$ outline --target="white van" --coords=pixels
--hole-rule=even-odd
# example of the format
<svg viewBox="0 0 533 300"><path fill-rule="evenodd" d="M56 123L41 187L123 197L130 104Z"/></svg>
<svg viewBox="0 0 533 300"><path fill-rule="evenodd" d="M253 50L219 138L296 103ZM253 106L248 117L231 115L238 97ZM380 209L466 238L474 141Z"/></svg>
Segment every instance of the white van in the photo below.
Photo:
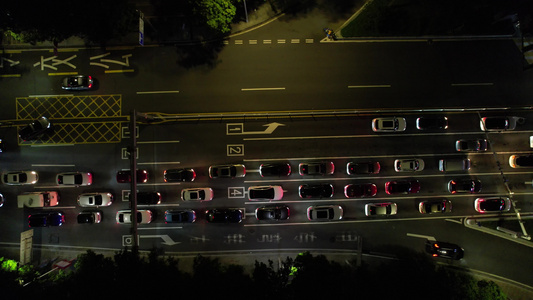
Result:
<svg viewBox="0 0 533 300"><path fill-rule="evenodd" d="M448 159L440 159L439 162L439 171L444 172L463 171L467 171L471 168L471 163L470 159L464 158L450 158Z"/></svg>
<svg viewBox="0 0 533 300"><path fill-rule="evenodd" d="M29 207L42 207L57 206L59 203L59 196L58 192L54 191L45 191L43 192L37 192L25 193L17 196L18 206L19 208L23 208L24 206Z"/></svg>

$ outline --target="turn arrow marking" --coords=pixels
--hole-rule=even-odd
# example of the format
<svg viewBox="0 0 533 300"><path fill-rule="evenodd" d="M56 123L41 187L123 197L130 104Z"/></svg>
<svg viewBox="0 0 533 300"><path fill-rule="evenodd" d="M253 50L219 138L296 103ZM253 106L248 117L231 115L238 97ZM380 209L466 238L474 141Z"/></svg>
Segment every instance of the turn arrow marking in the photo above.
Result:
<svg viewBox="0 0 533 300"><path fill-rule="evenodd" d="M244 124L242 123L234 123L226 124L227 128L226 134L229 135L234 135L255 134L271 134L280 126L284 126L286 125L280 123L274 122L268 124L262 125L268 127L263 131L244 131Z"/></svg>
<svg viewBox="0 0 533 300"><path fill-rule="evenodd" d="M168 235L139 235L139 238L162 238L163 240L162 244L171 246L174 245L182 243L180 242L176 242L171 239Z"/></svg>

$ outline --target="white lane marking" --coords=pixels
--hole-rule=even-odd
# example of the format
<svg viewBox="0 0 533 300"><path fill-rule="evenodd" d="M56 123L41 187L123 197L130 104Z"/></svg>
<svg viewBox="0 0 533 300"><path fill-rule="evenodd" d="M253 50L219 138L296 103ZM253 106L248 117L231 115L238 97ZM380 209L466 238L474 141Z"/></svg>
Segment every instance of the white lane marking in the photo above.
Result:
<svg viewBox="0 0 533 300"><path fill-rule="evenodd" d="M451 86L490 86L494 85L494 83L452 83Z"/></svg>
<svg viewBox="0 0 533 300"><path fill-rule="evenodd" d="M285 90L285 87L275 87L271 88L242 88L241 91L270 91Z"/></svg>
<svg viewBox="0 0 533 300"><path fill-rule="evenodd" d="M156 144L173 143L178 143L181 141L177 140L170 140L166 141L138 141L137 144Z"/></svg>
<svg viewBox="0 0 533 300"><path fill-rule="evenodd" d="M37 167L75 167L75 165L73 164L32 164L32 166Z"/></svg>
<svg viewBox="0 0 533 300"><path fill-rule="evenodd" d="M350 85L352 86L348 86L348 88L389 88L392 86L390 85Z"/></svg>
<svg viewBox="0 0 533 300"><path fill-rule="evenodd" d="M164 94L175 93L179 93L179 91L177 90L170 90L166 91L142 91L136 92L137 95L150 94Z"/></svg>
<svg viewBox="0 0 533 300"><path fill-rule="evenodd" d="M430 236L415 234L407 233L407 236L419 238L423 238L431 241L436 241L436 239L434 237Z"/></svg>

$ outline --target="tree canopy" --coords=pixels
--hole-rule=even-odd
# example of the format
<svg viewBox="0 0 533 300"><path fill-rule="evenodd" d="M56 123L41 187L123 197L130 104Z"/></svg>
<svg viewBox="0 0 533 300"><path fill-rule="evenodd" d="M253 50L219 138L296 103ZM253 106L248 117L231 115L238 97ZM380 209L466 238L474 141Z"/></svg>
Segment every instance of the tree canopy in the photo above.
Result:
<svg viewBox="0 0 533 300"><path fill-rule="evenodd" d="M241 265L223 265L218 258L195 256L192 273L182 271L179 267L179 259L163 256L158 249L154 249L147 257L141 257L137 254L126 250L116 253L113 258L105 257L90 250L78 257L73 271L54 273L39 278L39 273L30 267L18 268L13 261L1 259L0 286L4 294L24 299L35 298L46 298L61 294L63 299L92 299L100 294L115 298L170 298L225 298L225 295L247 295L254 299L334 299L343 298L376 299L397 298L404 295L412 299L506 299L505 295L493 281L477 281L468 273L437 265L425 254L406 251L398 255L398 259L388 261L378 265L365 265L355 268L355 262L344 264L329 260L323 255L314 256L307 252L302 253L295 258L288 257L276 268L271 260L266 263L256 261L253 271L249 275Z"/></svg>

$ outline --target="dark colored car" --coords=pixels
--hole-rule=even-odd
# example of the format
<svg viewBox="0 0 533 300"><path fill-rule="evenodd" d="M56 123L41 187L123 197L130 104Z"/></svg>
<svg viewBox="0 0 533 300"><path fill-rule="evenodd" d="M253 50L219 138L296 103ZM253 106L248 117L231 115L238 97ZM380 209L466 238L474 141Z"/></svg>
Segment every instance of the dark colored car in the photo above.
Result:
<svg viewBox="0 0 533 300"><path fill-rule="evenodd" d="M262 164L259 169L259 172L262 177L267 176L289 176L291 173L291 168L290 164L286 163L273 163L271 164Z"/></svg>
<svg viewBox="0 0 533 300"><path fill-rule="evenodd" d="M488 147L488 144L486 139L465 140L463 139L461 140L457 140L456 143L456 151L471 152L478 152L487 151Z"/></svg>
<svg viewBox="0 0 533 300"><path fill-rule="evenodd" d="M426 243L426 252L430 254L434 257L438 257L447 258L451 259L458 260L462 259L464 255L464 249L459 246L455 244L437 241L429 241L429 239Z"/></svg>
<svg viewBox="0 0 533 300"><path fill-rule="evenodd" d="M307 163L300 163L299 166L299 174L302 175L330 175L334 173L334 171L335 167L333 162L311 162Z"/></svg>
<svg viewBox="0 0 533 300"><path fill-rule="evenodd" d="M118 183L130 183L132 179L131 172L130 170L124 170L117 172L116 178ZM144 183L148 181L148 172L145 170L137 170L137 179L137 183Z"/></svg>
<svg viewBox="0 0 533 300"><path fill-rule="evenodd" d="M453 194L458 193L479 193L481 190L481 181L477 180L466 179L463 179L459 180L450 180L448 183L448 188L449 192Z"/></svg>
<svg viewBox="0 0 533 300"><path fill-rule="evenodd" d="M285 220L289 219L290 213L289 207L285 205L280 205L276 206L268 206L260 207L255 210L255 215L258 221L259 220Z"/></svg>
<svg viewBox="0 0 533 300"><path fill-rule="evenodd" d="M80 212L77 217L77 220L78 224L96 224L101 222L102 216L101 212Z"/></svg>
<svg viewBox="0 0 533 300"><path fill-rule="evenodd" d="M480 126L481 130L486 131L514 130L516 128L518 117L506 116L497 116L493 117L483 117L480 121Z"/></svg>
<svg viewBox="0 0 533 300"><path fill-rule="evenodd" d="M416 128L420 130L439 129L447 129L448 127L448 121L447 117L443 116L434 116L430 117L423 117L417 118L416 123Z"/></svg>
<svg viewBox="0 0 533 300"><path fill-rule="evenodd" d="M347 165L347 173L348 175L361 174L375 174L379 173L380 169L380 163L378 162L365 162L357 163L349 162Z"/></svg>
<svg viewBox="0 0 533 300"><path fill-rule="evenodd" d="M29 215L28 219L29 227L42 227L55 226L59 226L63 225L64 221L65 221L64 216L62 213L58 212L49 212L47 213L38 213L30 215Z"/></svg>
<svg viewBox="0 0 533 300"><path fill-rule="evenodd" d="M512 155L509 159L509 163L512 168L520 168L533 167L533 155L522 156L516 155Z"/></svg>
<svg viewBox="0 0 533 300"><path fill-rule="evenodd" d="M169 210L165 211L165 223L191 223L195 222L196 218L196 214L194 210L190 209L185 209L187 210Z"/></svg>
<svg viewBox="0 0 533 300"><path fill-rule="evenodd" d="M480 213L493 212L502 212L509 211L511 207L511 200L507 197L490 197L486 198L477 198L474 202L474 207L476 211Z"/></svg>
<svg viewBox="0 0 533 300"><path fill-rule="evenodd" d="M352 198L371 197L375 196L377 193L377 187L375 184L371 183L368 183L364 184L349 184L344 187L344 193L347 198Z"/></svg>
<svg viewBox="0 0 533 300"><path fill-rule="evenodd" d="M214 165L209 167L209 177L212 178L231 178L244 177L246 174L246 169L244 165L240 164L234 164L232 165Z"/></svg>
<svg viewBox="0 0 533 300"><path fill-rule="evenodd" d="M2 138L0 138L0 153L5 151L4 143Z"/></svg>
<svg viewBox="0 0 533 300"><path fill-rule="evenodd" d="M396 181L386 182L385 186L385 190L387 194L397 194L404 193L402 194L418 193L420 190L420 184L418 180L406 180L404 181Z"/></svg>
<svg viewBox="0 0 533 300"><path fill-rule="evenodd" d="M164 173L164 181L167 182L191 182L195 180L196 174L194 170L189 168L182 168L180 169L173 169L165 170Z"/></svg>
<svg viewBox="0 0 533 300"><path fill-rule="evenodd" d="M42 116L33 122L22 128L19 132L19 137L23 140L25 141L34 140L40 137L44 134L51 129L51 123L46 117Z"/></svg>
<svg viewBox="0 0 533 300"><path fill-rule="evenodd" d="M93 86L93 80L91 76L81 75L74 75L76 76L71 76L63 78L62 83L62 89L65 90L88 90L92 88Z"/></svg>
<svg viewBox="0 0 533 300"><path fill-rule="evenodd" d="M322 184L308 184L300 185L299 188L299 196L302 198L324 198L322 197L328 198L332 197L334 193L334 189L332 184L324 183Z"/></svg>
<svg viewBox="0 0 533 300"><path fill-rule="evenodd" d="M137 195L137 204L144 205L153 205L160 204L161 202L161 193L157 192L138 192Z"/></svg>
<svg viewBox="0 0 533 300"><path fill-rule="evenodd" d="M212 209L206 211L206 220L211 223L240 223L243 218L243 211L237 208L222 208L220 209Z"/></svg>

